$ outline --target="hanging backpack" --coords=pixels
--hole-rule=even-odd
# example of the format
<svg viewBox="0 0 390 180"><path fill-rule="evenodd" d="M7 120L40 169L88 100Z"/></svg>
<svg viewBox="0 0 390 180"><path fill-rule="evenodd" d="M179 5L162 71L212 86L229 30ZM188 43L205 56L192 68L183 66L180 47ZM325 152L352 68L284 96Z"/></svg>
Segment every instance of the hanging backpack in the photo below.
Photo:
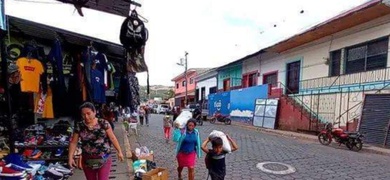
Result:
<svg viewBox="0 0 390 180"><path fill-rule="evenodd" d="M137 12L133 10L130 16L125 19L122 25L120 35L120 41L125 48L128 49L138 49L145 45L146 42L148 38L148 31L145 26L143 21L139 18Z"/></svg>

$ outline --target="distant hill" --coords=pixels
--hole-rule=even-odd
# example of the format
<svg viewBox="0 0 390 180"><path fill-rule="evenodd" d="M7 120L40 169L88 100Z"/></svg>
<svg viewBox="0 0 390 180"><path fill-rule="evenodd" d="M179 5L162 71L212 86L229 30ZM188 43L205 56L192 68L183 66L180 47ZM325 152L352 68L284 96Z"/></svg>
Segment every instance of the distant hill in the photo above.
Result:
<svg viewBox="0 0 390 180"><path fill-rule="evenodd" d="M163 99L168 99L174 96L174 90L173 92L174 87L172 86L155 85L151 85L153 86L150 86L150 99L152 99L156 97L159 97ZM140 97L141 101L145 101L149 98L147 94L147 87L145 86L140 86Z"/></svg>

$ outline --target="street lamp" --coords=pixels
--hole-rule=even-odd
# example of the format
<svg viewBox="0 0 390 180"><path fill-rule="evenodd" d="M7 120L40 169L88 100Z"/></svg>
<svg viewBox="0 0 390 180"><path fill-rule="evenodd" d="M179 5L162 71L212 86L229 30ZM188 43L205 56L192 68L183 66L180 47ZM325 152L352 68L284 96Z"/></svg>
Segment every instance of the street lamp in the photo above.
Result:
<svg viewBox="0 0 390 180"><path fill-rule="evenodd" d="M188 86L187 71L187 60L188 52L185 52L185 56L184 60L183 58L180 59L180 63L175 63L180 66L184 66L185 70L184 72L185 78L185 105L188 105Z"/></svg>

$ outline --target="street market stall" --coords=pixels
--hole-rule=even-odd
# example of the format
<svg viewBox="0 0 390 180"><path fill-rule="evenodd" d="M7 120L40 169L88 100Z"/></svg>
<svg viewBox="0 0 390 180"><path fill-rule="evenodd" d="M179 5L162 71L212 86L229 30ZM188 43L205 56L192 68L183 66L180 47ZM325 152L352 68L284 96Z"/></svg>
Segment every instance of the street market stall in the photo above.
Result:
<svg viewBox="0 0 390 180"><path fill-rule="evenodd" d="M141 5L130 1L117 2L109 4L103 0L101 4L94 5L87 1L81 6L74 4L82 16L81 7L87 7L120 15L127 17L122 26L120 37L122 45L116 44L99 39L11 16L4 16L4 4L0 4L1 56L0 116L0 159L4 160L5 165L0 165L4 169L0 173L0 179L16 178L29 179L36 177L56 179L67 179L73 172L67 166L69 141L73 132L74 123L80 121L79 106L86 101L92 102L99 108L117 99L117 103L130 109L131 113L136 111L139 104L139 86L136 73L148 71L144 56L144 49L148 34L144 25L147 21L141 20L135 9L130 10L130 3L139 7ZM77 151L74 157L80 157L81 152Z"/></svg>

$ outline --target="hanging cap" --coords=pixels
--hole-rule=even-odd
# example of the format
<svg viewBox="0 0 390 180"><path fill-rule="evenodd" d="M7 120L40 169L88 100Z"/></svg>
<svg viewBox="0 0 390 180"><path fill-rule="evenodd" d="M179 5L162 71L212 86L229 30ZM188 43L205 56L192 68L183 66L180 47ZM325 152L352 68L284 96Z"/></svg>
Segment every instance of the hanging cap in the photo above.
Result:
<svg viewBox="0 0 390 180"><path fill-rule="evenodd" d="M11 74L19 70L19 67L15 64L10 64L8 67L8 72L7 70L8 74Z"/></svg>

